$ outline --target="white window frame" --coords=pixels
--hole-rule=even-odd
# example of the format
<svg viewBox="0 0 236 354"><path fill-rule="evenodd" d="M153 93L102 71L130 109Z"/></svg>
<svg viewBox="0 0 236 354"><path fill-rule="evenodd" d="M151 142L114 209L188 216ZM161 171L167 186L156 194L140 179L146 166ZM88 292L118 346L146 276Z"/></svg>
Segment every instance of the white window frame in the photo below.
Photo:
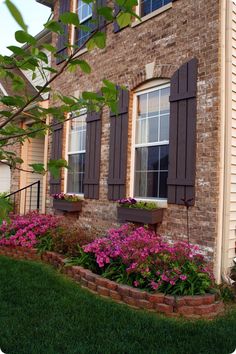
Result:
<svg viewBox="0 0 236 354"><path fill-rule="evenodd" d="M173 6L172 4L173 0L168 4L165 5L158 9L153 11L146 15L142 17L141 16L141 0L138 0L138 5L137 5L135 10L136 14L142 18L142 21L136 20L132 23L131 27L135 27L152 18L168 10Z"/></svg>
<svg viewBox="0 0 236 354"><path fill-rule="evenodd" d="M69 155L71 155L81 153L86 153L86 149L84 150L73 151L73 153L69 152L69 138L70 126L71 120L87 113L87 110L85 109L81 109L72 119L67 121L66 126L66 133L65 152L65 159L67 162L68 164L69 160ZM68 172L68 169L65 169L64 182L64 193L68 194L69 195L74 195L84 198L84 193L67 193ZM86 132L87 130L87 124L86 126Z"/></svg>
<svg viewBox="0 0 236 354"><path fill-rule="evenodd" d="M91 18L92 18L92 12L91 15L88 16L81 20L82 19L78 19L80 20L80 24L84 23L86 21ZM81 0L77 0L77 3L76 12L78 15L79 17L79 1ZM91 8L92 7L88 4L84 3L86 5ZM84 2L82 0L80 1Z"/></svg>
<svg viewBox="0 0 236 354"><path fill-rule="evenodd" d="M135 140L136 136L136 122L138 111L138 96L155 91L169 87L170 87L170 80L155 80L154 82L150 82L150 84L143 84L143 90L141 86L134 94L133 104L132 127L132 131L131 154L131 162L130 185L130 196L137 200L151 202L156 202L158 206L167 207L167 199L159 198L149 198L135 197L134 193L135 167L135 151L136 147L158 146L169 145L169 140L154 143L136 144Z"/></svg>

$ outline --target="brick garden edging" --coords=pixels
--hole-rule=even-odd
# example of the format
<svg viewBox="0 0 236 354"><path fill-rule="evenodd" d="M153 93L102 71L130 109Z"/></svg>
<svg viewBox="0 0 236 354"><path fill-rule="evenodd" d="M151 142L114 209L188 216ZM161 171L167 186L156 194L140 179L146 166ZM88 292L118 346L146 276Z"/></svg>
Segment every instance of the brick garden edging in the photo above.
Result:
<svg viewBox="0 0 236 354"><path fill-rule="evenodd" d="M54 266L73 279L89 290L104 297L110 298L118 302L127 304L132 307L151 311L164 314L170 317L177 317L181 316L192 319L211 319L224 312L224 305L222 301L216 301L214 294L199 295L193 296L184 296L176 297L159 293L155 294L150 293L128 286L116 283L91 272L91 271L79 266L75 266L65 267L64 258L62 255L52 252L46 252L40 256L35 249L32 249L20 247L12 247L0 246L0 254L18 259L35 260L41 260Z"/></svg>

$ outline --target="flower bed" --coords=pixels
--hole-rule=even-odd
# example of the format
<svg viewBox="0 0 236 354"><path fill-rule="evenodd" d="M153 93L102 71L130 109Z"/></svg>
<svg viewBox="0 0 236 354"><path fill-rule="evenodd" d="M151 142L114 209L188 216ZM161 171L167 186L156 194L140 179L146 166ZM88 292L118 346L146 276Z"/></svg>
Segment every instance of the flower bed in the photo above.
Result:
<svg viewBox="0 0 236 354"><path fill-rule="evenodd" d="M42 260L60 269L69 276L89 290L102 296L110 298L118 302L124 303L130 306L155 312L164 314L170 317L177 317L181 316L192 319L201 319L199 318L211 319L222 313L224 309L223 301L216 301L214 294L208 294L197 296L172 296L159 293L157 294L153 294L111 281L91 272L91 271L78 266L65 267L65 261L62 255L52 252L45 252L41 257ZM40 260L37 250L28 248L20 247L0 246L0 255L6 255L17 259Z"/></svg>

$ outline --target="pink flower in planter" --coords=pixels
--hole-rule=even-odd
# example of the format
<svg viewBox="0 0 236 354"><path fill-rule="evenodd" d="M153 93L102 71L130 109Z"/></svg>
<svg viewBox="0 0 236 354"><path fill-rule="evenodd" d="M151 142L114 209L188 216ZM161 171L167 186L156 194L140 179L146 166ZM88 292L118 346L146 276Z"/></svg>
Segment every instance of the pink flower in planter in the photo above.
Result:
<svg viewBox="0 0 236 354"><path fill-rule="evenodd" d="M179 278L183 281L187 280L187 276L185 275L180 275L180 277Z"/></svg>

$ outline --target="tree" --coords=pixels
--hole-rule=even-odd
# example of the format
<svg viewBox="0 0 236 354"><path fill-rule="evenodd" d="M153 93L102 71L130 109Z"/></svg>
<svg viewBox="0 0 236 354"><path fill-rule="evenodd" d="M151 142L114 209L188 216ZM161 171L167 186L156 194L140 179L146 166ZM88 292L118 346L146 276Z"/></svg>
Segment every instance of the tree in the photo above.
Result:
<svg viewBox="0 0 236 354"><path fill-rule="evenodd" d="M4 0L7 8L21 29L14 34L19 46L8 46L13 55L0 55L0 78L10 81L14 94L10 96L1 96L0 101L2 108L0 112L0 162L6 164L13 169L21 169L23 160L11 150L11 146L16 143L23 144L26 139L44 135L51 131L55 124L66 122L69 118L68 114L85 108L89 111L99 111L103 106L107 106L115 113L117 108L117 88L116 84L105 79L103 81L100 93L85 91L79 98L63 95L59 92L50 92L59 99L60 105L44 108L37 104L32 106L39 98L42 93L51 91L50 84L67 70L73 73L79 66L84 75L91 74L91 67L87 61L76 58L77 52L86 46L88 50L92 50L96 47L102 50L106 45L106 34L103 28L116 21L121 28L130 25L133 17L139 18L133 10L137 4L137 0L115 0L112 5L101 7L97 6L96 0L82 0L86 3L90 4L100 17L105 20L102 26L97 22L100 20L93 20L93 30L80 23L78 15L71 12L63 13L57 21L53 19L48 21L44 26L48 30L59 35L63 35L63 25L73 25L89 34L87 40L80 46L67 44L68 52L68 57L57 69L48 64L48 58L42 50L44 48L50 51L53 56L58 57L57 48L49 44L45 44L40 48L35 38L29 34L28 28L23 19L22 15L11 0ZM25 88L25 83L21 76L16 73L18 69L28 71L35 79L36 69L40 70L40 74L45 78L46 73L50 72L50 79L41 87L37 87L38 91L34 96L18 94ZM26 170L30 173L40 173L44 174L49 171L54 177L58 176L61 168L67 167L67 161L61 160L49 160L46 169L43 164L33 164ZM20 116L26 116L31 118L33 123L30 127L25 128L19 127L18 120ZM50 125L46 123L47 116L53 116L54 120ZM6 210L6 203L2 200L0 207L2 211ZM28 50L21 49L23 44L30 45ZM115 14L114 7L120 10ZM44 65L40 66L43 61Z"/></svg>

